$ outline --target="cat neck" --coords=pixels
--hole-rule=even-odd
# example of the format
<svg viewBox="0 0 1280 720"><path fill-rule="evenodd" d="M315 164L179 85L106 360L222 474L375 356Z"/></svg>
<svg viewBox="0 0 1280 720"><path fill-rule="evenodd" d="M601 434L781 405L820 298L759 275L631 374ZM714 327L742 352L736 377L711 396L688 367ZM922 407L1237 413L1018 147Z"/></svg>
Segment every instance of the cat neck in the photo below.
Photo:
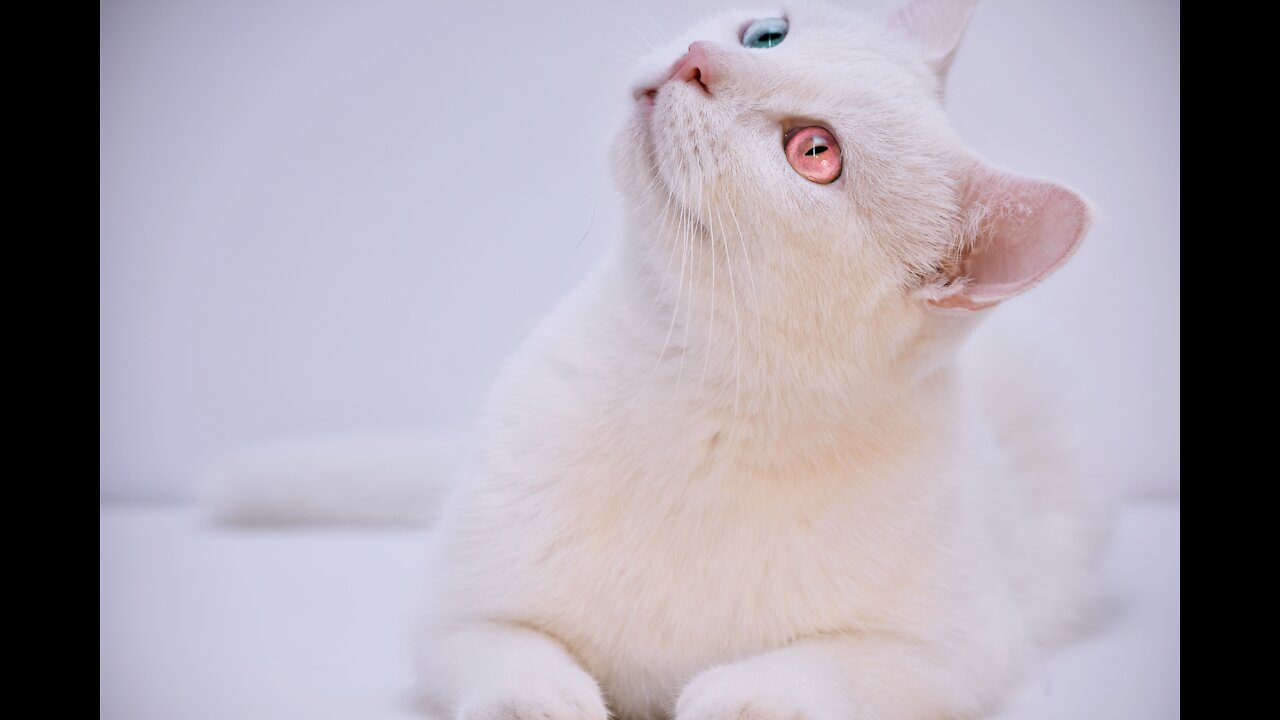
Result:
<svg viewBox="0 0 1280 720"><path fill-rule="evenodd" d="M862 398L869 402L899 402L902 395L920 392L926 379L949 366L972 324L961 317L943 317L906 293L874 263L850 256L836 257L804 242L731 233L718 236L702 227L654 227L653 223L632 222L627 240L617 245L599 274L617 327L637 354L653 358L655 376L674 364L678 380L692 393L700 382L719 392L726 382L790 396ZM789 243L784 253L770 252L769 243Z"/></svg>
<svg viewBox="0 0 1280 720"><path fill-rule="evenodd" d="M732 287L727 280L730 264L737 270L740 257L716 253L716 279L712 281L710 245L703 246L704 257L687 257L682 288L677 272L663 280L648 264L638 264L633 249L624 244L616 248L583 289L574 306L586 315L583 356L591 359L590 373L611 388L616 406L638 426L705 420L708 427L726 427L738 443L768 443L787 438L788 446L812 453L834 438L879 437L892 427L924 427L940 420L954 393L949 370L956 338L930 338L929 319L886 291L871 305L846 293L826 301L816 283L801 292L788 292L777 283L752 283L735 274Z"/></svg>

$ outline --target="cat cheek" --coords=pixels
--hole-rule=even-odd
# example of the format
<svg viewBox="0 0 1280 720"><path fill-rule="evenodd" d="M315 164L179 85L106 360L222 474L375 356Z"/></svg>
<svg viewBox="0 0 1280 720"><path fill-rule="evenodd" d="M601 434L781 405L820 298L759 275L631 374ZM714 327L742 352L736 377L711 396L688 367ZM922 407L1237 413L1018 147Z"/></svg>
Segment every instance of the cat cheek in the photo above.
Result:
<svg viewBox="0 0 1280 720"><path fill-rule="evenodd" d="M805 127L787 134L784 147L788 161L796 172L809 181L819 184L830 184L840 177L842 170L842 159L839 145L832 133L821 127Z"/></svg>

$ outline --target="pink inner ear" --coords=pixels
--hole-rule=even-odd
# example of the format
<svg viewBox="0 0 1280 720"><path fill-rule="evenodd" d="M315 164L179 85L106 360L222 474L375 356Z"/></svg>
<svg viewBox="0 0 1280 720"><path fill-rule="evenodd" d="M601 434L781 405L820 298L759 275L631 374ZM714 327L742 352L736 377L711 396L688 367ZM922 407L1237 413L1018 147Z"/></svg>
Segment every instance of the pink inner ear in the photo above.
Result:
<svg viewBox="0 0 1280 720"><path fill-rule="evenodd" d="M1082 241L1090 220L1089 206L1081 196L1062 186L1042 180L1024 177L987 167L978 167L965 187L966 212L977 227L976 239L960 265L968 282L959 293L932 301L940 307L972 309L987 307L1024 291L1037 283L1066 261Z"/></svg>

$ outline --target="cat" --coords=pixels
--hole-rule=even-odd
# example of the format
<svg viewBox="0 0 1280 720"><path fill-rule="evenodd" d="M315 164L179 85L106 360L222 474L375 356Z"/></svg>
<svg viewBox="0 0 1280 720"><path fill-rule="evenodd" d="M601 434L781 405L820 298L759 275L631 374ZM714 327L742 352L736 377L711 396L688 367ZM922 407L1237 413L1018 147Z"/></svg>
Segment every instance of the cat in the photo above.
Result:
<svg viewBox="0 0 1280 720"><path fill-rule="evenodd" d="M437 711L460 720L583 720L673 718L677 720L832 720L978 717L993 711L1027 662L1079 629L1095 593L1094 566L1107 527L1105 488L1074 462L1066 423L1031 365L996 353L962 372L958 350L991 308L1035 285L1067 260L1087 233L1091 205L1072 188L995 168L961 144L943 111L945 76L975 4L967 0L912 0L887 22L815 4L775 14L732 13L710 20L654 54L641 70L611 161L629 210L624 236L599 268L538 326L495 384L469 457L456 472L403 463L359 479L391 487L387 517L414 519L439 514L430 554L431 588L415 643L424 695ZM220 471L215 506L228 519L343 516L342 511L295 504L309 482L343 501L355 458L386 451L371 440L303 459L308 451L243 458Z"/></svg>

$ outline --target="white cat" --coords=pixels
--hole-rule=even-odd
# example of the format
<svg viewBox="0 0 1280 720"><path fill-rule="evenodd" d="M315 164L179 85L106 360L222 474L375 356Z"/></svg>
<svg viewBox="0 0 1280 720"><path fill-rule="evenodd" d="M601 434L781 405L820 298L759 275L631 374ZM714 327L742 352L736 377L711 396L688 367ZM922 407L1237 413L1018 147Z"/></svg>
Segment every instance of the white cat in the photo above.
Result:
<svg viewBox="0 0 1280 720"><path fill-rule="evenodd" d="M420 636L420 673L428 698L451 717L469 720L603 720L607 717L691 720L823 720L975 717L993 710L1024 663L1079 624L1092 589L1091 568L1107 519L1096 483L1073 465L1068 431L1025 359L989 358L970 375L957 370L957 350L989 307L1028 288L1063 263L1081 241L1090 218L1087 202L1067 187L991 168L958 141L942 106L944 76L973 7L966 0L915 0L887 24L819 6L769 13L734 13L708 22L658 53L639 75L634 109L616 143L613 167L631 208L625 235L602 266L539 326L496 384L475 445L441 517L432 557L431 598ZM285 517L302 488L272 485L272 477L302 477L307 464L279 454L243 460L223 472L217 503L228 518ZM414 516L441 471L416 474L410 461L361 479L400 487L387 513ZM378 448L352 445L310 462L327 466L331 507L349 502L342 478L359 477L360 458Z"/></svg>

